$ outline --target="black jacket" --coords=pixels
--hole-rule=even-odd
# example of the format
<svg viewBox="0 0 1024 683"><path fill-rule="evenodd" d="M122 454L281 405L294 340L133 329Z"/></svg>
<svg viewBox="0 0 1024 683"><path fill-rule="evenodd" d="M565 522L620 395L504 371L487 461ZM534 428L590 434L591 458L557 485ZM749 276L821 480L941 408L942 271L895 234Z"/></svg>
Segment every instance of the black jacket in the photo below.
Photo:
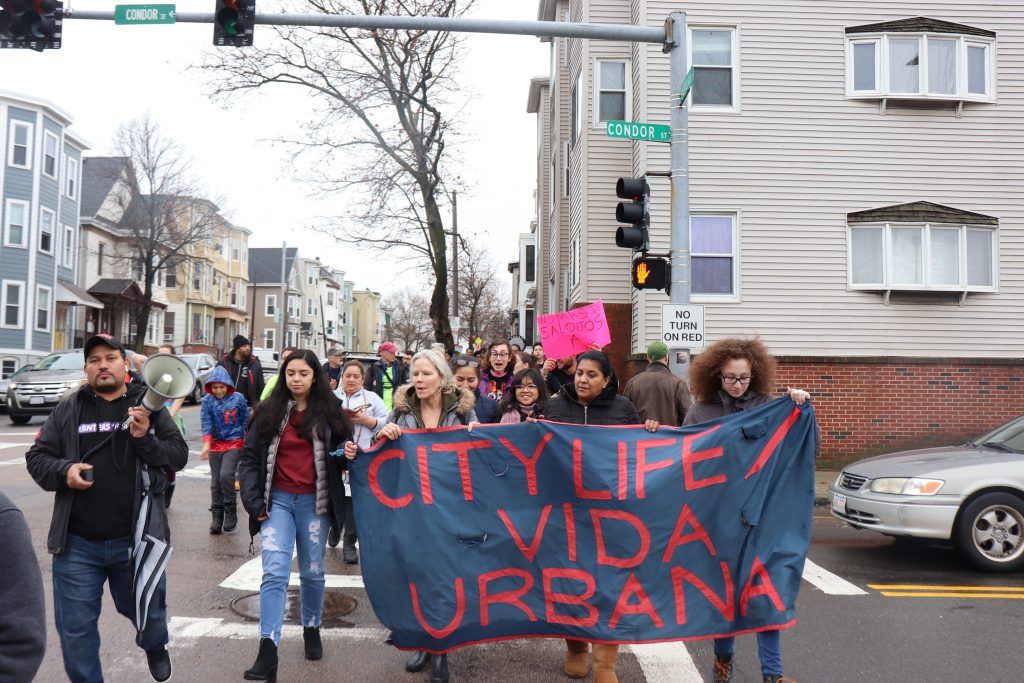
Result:
<svg viewBox="0 0 1024 683"><path fill-rule="evenodd" d="M78 429L84 388L57 406L42 427L34 443L26 455L26 465L31 476L44 490L56 492L53 513L47 543L49 554L59 554L65 549L68 523L76 491L67 487L66 477L71 465L80 461ZM144 461L149 466L152 479L151 489L161 493L166 485L166 476L161 468L179 472L188 462L188 446L166 408L150 415L150 432L142 438L129 438L129 445L135 457L135 486L132 492L125 491L125 495L132 495L135 502L140 500L142 490L141 465ZM127 395L133 404L139 404L146 387L133 382L128 385Z"/></svg>
<svg viewBox="0 0 1024 683"><path fill-rule="evenodd" d="M372 363L366 375L364 385L366 389L374 392L379 396L383 397L383 374L385 368L390 368L393 374L392 379L393 393L397 391L400 387L408 382L408 370L401 359L396 358L390 365L386 365L379 361Z"/></svg>
<svg viewBox="0 0 1024 683"><path fill-rule="evenodd" d="M43 659L46 647L46 613L41 571L32 543L29 527L20 509L0 491L0 545L3 549L3 569L0 573L0 644L0 683L21 683L33 680Z"/></svg>
<svg viewBox="0 0 1024 683"><path fill-rule="evenodd" d="M225 353L220 364L226 369L234 384L235 391L241 394L247 401L251 409L258 404L265 385L262 366L258 358L250 355L246 361L240 362L236 359L234 353Z"/></svg>
<svg viewBox="0 0 1024 683"><path fill-rule="evenodd" d="M575 424L594 425L637 425L643 423L632 402L623 396L616 394L617 386L615 382L611 382L598 397L585 406L579 402L578 396L574 385L565 385L557 395L547 401L543 418L551 421Z"/></svg>

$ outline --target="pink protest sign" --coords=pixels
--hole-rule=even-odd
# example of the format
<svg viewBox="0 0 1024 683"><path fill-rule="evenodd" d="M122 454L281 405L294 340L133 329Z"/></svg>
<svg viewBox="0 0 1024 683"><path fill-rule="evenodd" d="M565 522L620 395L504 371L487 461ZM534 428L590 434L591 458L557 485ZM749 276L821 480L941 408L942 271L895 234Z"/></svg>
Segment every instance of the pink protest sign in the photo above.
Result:
<svg viewBox="0 0 1024 683"><path fill-rule="evenodd" d="M542 344L546 355L550 358L560 358L585 352L593 342L603 347L611 342L609 329L602 301L599 300L592 304L564 312L538 316L538 324Z"/></svg>

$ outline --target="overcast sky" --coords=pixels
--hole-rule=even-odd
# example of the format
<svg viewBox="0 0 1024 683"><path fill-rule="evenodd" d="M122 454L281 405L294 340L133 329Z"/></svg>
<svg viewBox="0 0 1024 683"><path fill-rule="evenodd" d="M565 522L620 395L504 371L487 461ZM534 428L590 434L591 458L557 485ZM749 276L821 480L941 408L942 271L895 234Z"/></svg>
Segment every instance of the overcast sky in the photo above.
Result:
<svg viewBox="0 0 1024 683"><path fill-rule="evenodd" d="M224 108L208 99L205 75L188 69L212 48L212 25L116 26L112 21L66 20L62 48L38 53L27 50L3 50L1 88L50 100L74 119L72 129L92 145L89 155L108 154L111 138L118 125L148 112L166 134L180 142L196 162L197 171L233 221L253 231L250 246L279 246L284 238L306 256L320 255L323 261L345 270L358 287L387 293L402 285L421 284L415 274L394 279L395 264L381 261L301 228L332 209L331 198L311 202L301 184L290 179L285 150L271 140L297 135L304 112L295 108L302 100L283 90L247 96L242 108ZM459 195L459 231L484 232L503 283L509 280L505 264L517 258L517 235L528 230L533 212L536 148L536 117L525 112L530 77L548 73L548 46L533 37L470 35L457 78L465 89L468 102L461 116L468 139L448 151L461 159L472 186ZM537 0L479 0L472 16L511 19L536 19ZM179 12L213 12L215 0L184 0L176 4ZM64 1L77 10L112 9L114 2ZM272 28L256 26L254 49L271 38ZM264 2L257 11L274 4Z"/></svg>

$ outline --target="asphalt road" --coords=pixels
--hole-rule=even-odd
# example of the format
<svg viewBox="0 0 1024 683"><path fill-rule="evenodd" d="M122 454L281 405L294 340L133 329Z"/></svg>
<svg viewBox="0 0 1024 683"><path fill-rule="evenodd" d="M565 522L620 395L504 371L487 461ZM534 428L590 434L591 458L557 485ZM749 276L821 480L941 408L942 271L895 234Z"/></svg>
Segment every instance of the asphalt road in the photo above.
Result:
<svg viewBox="0 0 1024 683"><path fill-rule="evenodd" d="M1015 683L1024 680L1024 574L978 574L946 547L896 542L876 534L853 530L818 507L805 579L798 603L799 625L782 635L785 672L802 683L971 681L975 683ZM259 591L259 560L249 555L247 532L211 537L208 533L208 469L198 458L198 408L184 408L192 453L170 509L175 549L169 570L169 608L174 681L200 682L237 681L256 655L257 625L232 612L231 601ZM325 658L317 663L303 659L300 626L286 627L280 654L279 681L404 683L429 680L428 674L407 674L402 667L405 655L384 643L386 632L371 610L357 567L342 564L340 549L327 549L328 589L356 599L357 610L324 628ZM44 545L52 508L52 495L40 490L25 471L23 456L42 420L17 428L0 416L0 488L22 508L29 522L47 586L49 629L48 653L36 681L64 681L58 637L53 629L49 558ZM471 646L451 654L452 682L509 683L570 680L561 673L561 641L525 640ZM687 683L710 679L711 642L624 647L617 666L621 683ZM107 681L131 683L149 681L144 654L133 645L134 630L128 621L116 614L108 595L101 620L103 662ZM753 635L737 640L736 683L761 681Z"/></svg>

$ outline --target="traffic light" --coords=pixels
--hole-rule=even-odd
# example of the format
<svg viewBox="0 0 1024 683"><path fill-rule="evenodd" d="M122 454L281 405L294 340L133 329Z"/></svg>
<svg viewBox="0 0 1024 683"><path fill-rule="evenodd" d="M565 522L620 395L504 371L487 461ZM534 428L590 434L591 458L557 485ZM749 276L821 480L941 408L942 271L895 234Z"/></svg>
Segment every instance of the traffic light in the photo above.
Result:
<svg viewBox="0 0 1024 683"><path fill-rule="evenodd" d="M255 0L216 0L214 19L214 32L213 45L218 46L231 46L235 47L252 46L255 18Z"/></svg>
<svg viewBox="0 0 1024 683"><path fill-rule="evenodd" d="M649 214L650 188L645 178L619 178L616 185L616 195L621 199L630 199L631 203L619 202L616 208L616 221L630 225L619 227L616 232L616 243L618 247L628 248L645 252L649 250L649 229L650 219Z"/></svg>
<svg viewBox="0 0 1024 683"><path fill-rule="evenodd" d="M668 283L668 263L664 258L643 257L632 261L632 286L637 289L654 289L658 290L667 289Z"/></svg>
<svg viewBox="0 0 1024 683"><path fill-rule="evenodd" d="M40 52L46 49L59 49L61 45L61 35L63 11L63 2L56 0L0 0L0 48L29 48Z"/></svg>

